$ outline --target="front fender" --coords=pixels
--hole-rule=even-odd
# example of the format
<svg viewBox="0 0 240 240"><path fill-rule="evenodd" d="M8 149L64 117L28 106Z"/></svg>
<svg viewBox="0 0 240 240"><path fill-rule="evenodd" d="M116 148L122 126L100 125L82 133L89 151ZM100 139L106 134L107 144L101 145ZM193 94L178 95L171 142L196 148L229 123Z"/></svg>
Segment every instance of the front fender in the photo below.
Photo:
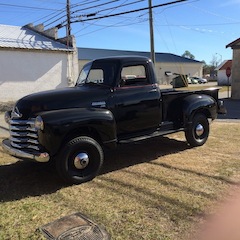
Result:
<svg viewBox="0 0 240 240"><path fill-rule="evenodd" d="M47 149L51 156L55 155L61 147L64 140L71 132L76 134L81 131L88 132L90 129L97 133L100 140L103 145L116 145L116 125L115 120L113 115L110 111L106 109L92 108L74 108L72 109L67 109L57 110L46 112L38 114L42 117L44 124L44 130L39 132L39 143Z"/></svg>
<svg viewBox="0 0 240 240"><path fill-rule="evenodd" d="M217 104L215 100L215 99L210 96L202 94L192 94L194 95L190 95L183 99L183 118L184 126L190 122L193 116L196 112L201 112L205 113L208 118L215 119L217 116Z"/></svg>

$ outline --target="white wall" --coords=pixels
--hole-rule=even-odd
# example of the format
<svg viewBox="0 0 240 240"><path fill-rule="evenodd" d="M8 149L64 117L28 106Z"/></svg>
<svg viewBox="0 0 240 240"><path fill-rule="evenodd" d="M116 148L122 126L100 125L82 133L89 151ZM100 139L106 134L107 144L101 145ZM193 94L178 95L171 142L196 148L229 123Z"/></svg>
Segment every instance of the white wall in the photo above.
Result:
<svg viewBox="0 0 240 240"><path fill-rule="evenodd" d="M68 72L69 60L67 52L42 51L20 50L0 50L0 102L15 101L20 98L28 94L50 89L66 87L68 86L68 78L69 80Z"/></svg>
<svg viewBox="0 0 240 240"><path fill-rule="evenodd" d="M229 85L228 82L228 77L226 75L226 70L218 70L217 77L218 85L222 86L225 85ZM230 75L229 82L231 86L231 82L232 78Z"/></svg>

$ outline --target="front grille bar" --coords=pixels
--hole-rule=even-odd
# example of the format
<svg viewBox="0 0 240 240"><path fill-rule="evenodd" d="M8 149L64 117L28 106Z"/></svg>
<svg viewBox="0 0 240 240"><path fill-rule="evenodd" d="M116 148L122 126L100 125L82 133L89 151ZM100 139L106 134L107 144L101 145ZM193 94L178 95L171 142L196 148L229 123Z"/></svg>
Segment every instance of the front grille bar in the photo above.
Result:
<svg viewBox="0 0 240 240"><path fill-rule="evenodd" d="M40 149L38 138L37 130L35 129L34 124L35 119L31 119L29 120L10 120L10 127L9 125L10 131L10 140L12 147L20 149L24 149L35 150L39 151Z"/></svg>

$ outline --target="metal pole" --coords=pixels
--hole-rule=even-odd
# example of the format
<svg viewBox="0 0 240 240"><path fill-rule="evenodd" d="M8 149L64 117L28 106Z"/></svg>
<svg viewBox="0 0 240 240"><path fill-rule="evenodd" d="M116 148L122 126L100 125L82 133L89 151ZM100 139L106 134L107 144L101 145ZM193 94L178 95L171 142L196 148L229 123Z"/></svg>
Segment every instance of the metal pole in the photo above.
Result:
<svg viewBox="0 0 240 240"><path fill-rule="evenodd" d="M228 78L228 98L230 98L230 91L229 93L230 88L230 84L229 77Z"/></svg>
<svg viewBox="0 0 240 240"><path fill-rule="evenodd" d="M154 64L155 64L155 57L154 42L154 37L153 24L152 9L152 0L148 0L149 6L149 19L150 35L150 40L151 54L151 58Z"/></svg>

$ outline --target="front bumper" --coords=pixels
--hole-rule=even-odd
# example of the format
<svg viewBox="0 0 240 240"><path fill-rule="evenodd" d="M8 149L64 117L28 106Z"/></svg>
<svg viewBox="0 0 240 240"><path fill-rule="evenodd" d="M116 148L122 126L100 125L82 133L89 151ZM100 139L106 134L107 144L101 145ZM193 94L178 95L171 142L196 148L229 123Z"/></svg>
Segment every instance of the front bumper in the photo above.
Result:
<svg viewBox="0 0 240 240"><path fill-rule="evenodd" d="M23 151L24 150L14 148L12 147L9 139L4 139L2 142L2 147L4 151L11 155L21 159L25 159L32 160L38 162L48 162L50 159L50 157L48 153L46 152L39 153L37 152L32 153Z"/></svg>

